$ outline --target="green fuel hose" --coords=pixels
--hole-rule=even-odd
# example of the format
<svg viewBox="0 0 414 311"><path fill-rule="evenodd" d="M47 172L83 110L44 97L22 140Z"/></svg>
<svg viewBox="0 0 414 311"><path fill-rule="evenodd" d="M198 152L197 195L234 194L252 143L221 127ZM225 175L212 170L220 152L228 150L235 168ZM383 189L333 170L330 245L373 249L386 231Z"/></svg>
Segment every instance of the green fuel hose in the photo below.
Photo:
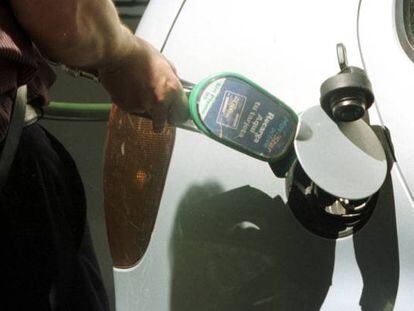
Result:
<svg viewBox="0 0 414 311"><path fill-rule="evenodd" d="M48 120L71 121L107 121L109 117L110 112L112 105L111 103L79 103L57 102L51 102L48 106L44 108L44 113L43 118Z"/></svg>

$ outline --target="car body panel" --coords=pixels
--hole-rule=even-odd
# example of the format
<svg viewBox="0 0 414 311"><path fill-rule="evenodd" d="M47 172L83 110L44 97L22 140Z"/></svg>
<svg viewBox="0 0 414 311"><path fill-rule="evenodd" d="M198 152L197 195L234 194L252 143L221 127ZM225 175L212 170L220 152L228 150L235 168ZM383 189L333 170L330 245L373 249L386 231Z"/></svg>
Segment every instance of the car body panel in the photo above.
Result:
<svg viewBox="0 0 414 311"><path fill-rule="evenodd" d="M393 167L379 195L378 203L368 223L356 235L334 241L311 234L296 220L286 204L285 180L274 177L267 163L251 158L199 134L177 129L175 145L152 239L145 257L135 266L128 269L114 269L117 310L180 311L193 310L307 310L360 310L360 301L369 310L391 310L395 301L395 310L408 310L412 306L410 293L413 286L413 270L414 254L409 238L412 234L413 206L397 167ZM359 1L260 1L212 0L207 2L200 0L174 1L152 0L136 33L160 49L177 66L180 77L196 82L215 72L232 71L245 75L293 108L298 113L319 103L319 87L323 80L339 72L334 48L339 41L347 45L349 64L363 67L358 46L357 23ZM221 222L233 221L236 226L227 232ZM371 107L373 123L381 120ZM377 80L371 77L376 91ZM267 249L273 249L270 256Z"/></svg>
<svg viewBox="0 0 414 311"><path fill-rule="evenodd" d="M159 50L161 50L177 15L184 1L182 0L172 0L168 1L150 1L142 18L138 26L137 31L140 35L142 37L150 41L153 46Z"/></svg>
<svg viewBox="0 0 414 311"><path fill-rule="evenodd" d="M378 1L364 1L361 5L360 33L361 49L367 71L374 89L378 109L381 120L391 131L396 157L401 171L411 194L414 189L414 163L412 159L413 150L410 133L413 129L412 122L412 114L414 110L412 103L412 82L414 78L414 65L405 52L400 44L396 30L396 0L382 1L380 6Z"/></svg>

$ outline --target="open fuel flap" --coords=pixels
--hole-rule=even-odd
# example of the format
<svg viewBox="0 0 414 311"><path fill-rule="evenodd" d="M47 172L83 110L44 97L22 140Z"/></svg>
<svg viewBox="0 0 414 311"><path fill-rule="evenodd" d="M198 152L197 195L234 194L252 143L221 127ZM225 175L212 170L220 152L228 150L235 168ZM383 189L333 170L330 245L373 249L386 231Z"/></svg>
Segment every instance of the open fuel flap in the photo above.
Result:
<svg viewBox="0 0 414 311"><path fill-rule="evenodd" d="M303 225L316 234L326 237L333 238L342 237L356 232L368 219L375 207L377 194L385 180L388 168L386 153L383 146L388 141L382 142L367 121L367 109L372 105L374 98L370 83L364 70L348 66L345 47L341 44L337 44L338 60L341 70L338 74L326 80L321 87L321 105L314 106L301 113L294 143L294 148L297 159L290 169L287 175L287 188L289 199L289 205L296 216Z"/></svg>

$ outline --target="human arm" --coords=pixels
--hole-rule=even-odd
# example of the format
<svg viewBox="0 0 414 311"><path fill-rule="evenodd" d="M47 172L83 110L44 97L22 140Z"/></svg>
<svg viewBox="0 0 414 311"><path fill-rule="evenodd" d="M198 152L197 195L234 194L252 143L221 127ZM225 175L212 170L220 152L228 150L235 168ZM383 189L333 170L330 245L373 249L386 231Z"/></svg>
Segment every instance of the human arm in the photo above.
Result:
<svg viewBox="0 0 414 311"><path fill-rule="evenodd" d="M10 0L11 6L17 19L44 55L55 61L85 70L97 73L103 85L110 95L115 104L126 111L136 113L148 112L152 117L154 124L154 129L160 130L165 122L170 109L175 120L184 120L187 115L187 101L179 80L174 70L166 59L148 43L132 34L120 21L112 1L105 0Z"/></svg>

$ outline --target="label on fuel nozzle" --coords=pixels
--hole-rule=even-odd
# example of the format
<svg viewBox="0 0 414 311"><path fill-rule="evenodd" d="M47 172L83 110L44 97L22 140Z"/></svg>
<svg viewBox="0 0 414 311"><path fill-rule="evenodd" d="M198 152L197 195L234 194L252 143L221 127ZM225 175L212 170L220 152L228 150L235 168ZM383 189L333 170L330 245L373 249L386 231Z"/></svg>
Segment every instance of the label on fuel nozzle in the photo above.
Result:
<svg viewBox="0 0 414 311"><path fill-rule="evenodd" d="M207 87L200 92L198 99L198 111L201 120L210 133L217 139L235 147L243 152L248 153L266 160L276 159L283 155L293 141L296 129L297 121L296 115L281 102L260 89L238 77L224 77L209 83Z"/></svg>

